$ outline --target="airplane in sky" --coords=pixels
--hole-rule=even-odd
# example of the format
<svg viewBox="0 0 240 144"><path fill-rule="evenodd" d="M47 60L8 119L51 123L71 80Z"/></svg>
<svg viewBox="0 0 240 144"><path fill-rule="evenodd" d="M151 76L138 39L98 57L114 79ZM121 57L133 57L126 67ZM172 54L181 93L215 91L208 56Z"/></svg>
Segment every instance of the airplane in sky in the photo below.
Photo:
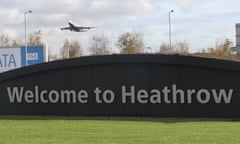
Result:
<svg viewBox="0 0 240 144"><path fill-rule="evenodd" d="M74 22L70 21L69 20L68 25L67 27L63 27L59 29L64 30L68 30L76 32L86 32L91 29L93 28L97 28L95 27L91 27L79 26L72 23Z"/></svg>

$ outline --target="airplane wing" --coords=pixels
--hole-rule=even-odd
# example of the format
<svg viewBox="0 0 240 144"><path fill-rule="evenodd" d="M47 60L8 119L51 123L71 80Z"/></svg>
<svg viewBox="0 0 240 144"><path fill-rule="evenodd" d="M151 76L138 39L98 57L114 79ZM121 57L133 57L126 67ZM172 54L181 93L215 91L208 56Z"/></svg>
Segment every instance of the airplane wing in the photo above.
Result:
<svg viewBox="0 0 240 144"><path fill-rule="evenodd" d="M81 30L84 29L88 29L97 28L95 27L85 27L79 26L81 27L77 26L76 28Z"/></svg>
<svg viewBox="0 0 240 144"><path fill-rule="evenodd" d="M63 30L70 30L72 28L70 27L64 27L59 29Z"/></svg>

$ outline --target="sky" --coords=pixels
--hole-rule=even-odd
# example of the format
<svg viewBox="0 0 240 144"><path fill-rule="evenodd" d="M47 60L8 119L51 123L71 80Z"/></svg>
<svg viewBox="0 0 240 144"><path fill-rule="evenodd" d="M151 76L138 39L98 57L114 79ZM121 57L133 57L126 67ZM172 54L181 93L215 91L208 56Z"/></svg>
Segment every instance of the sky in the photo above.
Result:
<svg viewBox="0 0 240 144"><path fill-rule="evenodd" d="M12 39L24 41L24 12L32 9L33 13L27 15L27 34L39 31L42 33L44 42L48 44L49 49L53 54L58 54L64 43L65 39L74 40L78 40L84 49L84 52L87 53L91 38L94 36L100 36L104 35L108 40L114 52L117 52L116 45L119 36L127 32L138 32L143 34L146 47L151 47L153 51L157 51L163 42L169 43L169 34L168 30L169 26L169 11L174 9L174 13L171 13L172 43L179 41L185 41L189 43L189 52L198 52L203 49L215 46L216 41L225 37L230 39L235 46L235 24L240 22L240 0L43 0L39 1L33 0L0 0L0 34L6 34ZM70 20L79 25L84 26L97 26L97 28L84 33L79 33L67 31L61 31L60 28L66 26Z"/></svg>

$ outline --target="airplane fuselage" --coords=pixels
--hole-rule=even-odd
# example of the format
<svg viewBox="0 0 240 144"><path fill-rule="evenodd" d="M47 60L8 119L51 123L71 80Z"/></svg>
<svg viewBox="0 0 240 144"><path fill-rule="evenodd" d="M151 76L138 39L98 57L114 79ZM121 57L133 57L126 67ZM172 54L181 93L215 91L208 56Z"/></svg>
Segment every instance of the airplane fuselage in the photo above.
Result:
<svg viewBox="0 0 240 144"><path fill-rule="evenodd" d="M60 29L63 30L68 30L76 32L86 32L90 29L94 28L96 27L88 27L78 26L74 24L71 22L69 22L68 25L68 27L64 27Z"/></svg>

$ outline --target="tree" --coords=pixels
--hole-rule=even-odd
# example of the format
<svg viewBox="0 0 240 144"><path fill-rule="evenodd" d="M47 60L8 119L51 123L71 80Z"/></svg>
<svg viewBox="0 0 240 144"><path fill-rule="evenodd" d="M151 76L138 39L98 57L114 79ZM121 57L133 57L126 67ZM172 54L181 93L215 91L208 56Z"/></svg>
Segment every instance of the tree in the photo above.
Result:
<svg viewBox="0 0 240 144"><path fill-rule="evenodd" d="M42 35L41 31L39 31L37 32L31 33L29 37L29 40L28 45L36 46L37 45L43 45L42 39Z"/></svg>
<svg viewBox="0 0 240 144"><path fill-rule="evenodd" d="M59 58L57 54L52 54L52 52L50 50L48 53L48 61L54 61L59 59Z"/></svg>
<svg viewBox="0 0 240 144"><path fill-rule="evenodd" d="M215 47L211 48L209 48L207 49L207 53L213 54L216 55L223 55L221 56L226 55L224 56L228 55L231 55L231 48L233 44L232 41L231 42L228 38L224 37L225 38L218 39L215 44Z"/></svg>
<svg viewBox="0 0 240 144"><path fill-rule="evenodd" d="M60 52L61 57L64 59L69 58L69 50L70 44L68 39L65 39L65 41L63 47Z"/></svg>
<svg viewBox="0 0 240 144"><path fill-rule="evenodd" d="M82 52L80 43L76 40L75 40L70 43L69 56L70 58L79 57L82 55Z"/></svg>
<svg viewBox="0 0 240 144"><path fill-rule="evenodd" d="M62 50L61 48L60 55L61 55L63 59L70 58L78 57L82 55L82 51L80 43L76 40L69 42L69 41L67 38L64 43Z"/></svg>
<svg viewBox="0 0 240 144"><path fill-rule="evenodd" d="M0 46L4 47L4 46L8 47L9 46L22 46L24 45L23 42L16 40L11 40L8 35L2 34L0 36ZM37 32L31 33L29 37L28 44L29 45L35 46L36 45L43 45L42 39L42 35L41 31L39 31Z"/></svg>
<svg viewBox="0 0 240 144"><path fill-rule="evenodd" d="M180 53L188 53L189 45L186 41L177 41L179 42L175 42L177 43L173 46L175 50L175 52Z"/></svg>
<svg viewBox="0 0 240 144"><path fill-rule="evenodd" d="M185 41L180 41L176 42L170 49L169 45L164 42L161 44L160 49L160 53L169 53L167 54L172 53L187 53L189 48L189 44Z"/></svg>
<svg viewBox="0 0 240 144"><path fill-rule="evenodd" d="M143 39L143 34L135 32L129 32L122 34L119 38L117 44L116 44L118 48L119 48L121 53L128 54L133 54L140 53L144 52L145 45Z"/></svg>
<svg viewBox="0 0 240 144"><path fill-rule="evenodd" d="M172 46L171 48L168 46L170 45L164 42L162 42L162 44L160 46L160 53L164 53L167 54L175 52L174 51Z"/></svg>
<svg viewBox="0 0 240 144"><path fill-rule="evenodd" d="M22 42L15 40L12 41L12 46L22 46L24 44Z"/></svg>
<svg viewBox="0 0 240 144"><path fill-rule="evenodd" d="M221 41L221 39L216 42L216 49L218 54L222 54L226 55L231 54L231 47L233 43L227 38L222 39Z"/></svg>
<svg viewBox="0 0 240 144"><path fill-rule="evenodd" d="M8 35L2 34L1 33L0 40L0 46L3 46L1 47L6 46L10 46L10 39Z"/></svg>
<svg viewBox="0 0 240 144"><path fill-rule="evenodd" d="M90 43L90 47L89 48L92 54L95 55L106 55L110 54L111 50L110 52L109 42L107 38L103 35L99 37L97 36L93 36Z"/></svg>

